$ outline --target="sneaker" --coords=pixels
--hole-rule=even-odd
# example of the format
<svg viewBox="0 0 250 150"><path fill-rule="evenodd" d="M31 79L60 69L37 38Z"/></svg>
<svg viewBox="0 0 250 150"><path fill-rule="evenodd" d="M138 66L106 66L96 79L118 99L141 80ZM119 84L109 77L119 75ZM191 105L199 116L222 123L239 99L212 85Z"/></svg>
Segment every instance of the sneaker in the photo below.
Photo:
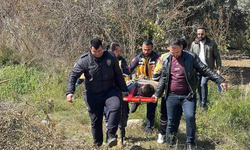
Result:
<svg viewBox="0 0 250 150"><path fill-rule="evenodd" d="M161 144L165 142L166 138L165 140L166 136L167 135L162 135L160 132L158 135L157 143Z"/></svg>
<svg viewBox="0 0 250 150"><path fill-rule="evenodd" d="M106 144L107 147L112 147L117 145L117 137L114 135L110 135L107 137Z"/></svg>
<svg viewBox="0 0 250 150"><path fill-rule="evenodd" d="M141 103L132 103L131 107L130 108L130 113L134 113L137 109L140 104Z"/></svg>

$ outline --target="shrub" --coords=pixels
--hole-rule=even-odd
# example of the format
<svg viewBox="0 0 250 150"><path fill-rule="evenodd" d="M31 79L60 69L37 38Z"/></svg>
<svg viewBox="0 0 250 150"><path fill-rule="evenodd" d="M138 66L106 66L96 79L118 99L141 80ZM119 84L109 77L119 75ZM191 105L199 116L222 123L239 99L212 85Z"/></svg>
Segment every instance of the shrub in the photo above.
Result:
<svg viewBox="0 0 250 150"><path fill-rule="evenodd" d="M19 97L19 95L26 94L34 92L38 84L38 83L42 82L42 74L43 72L33 68L29 68L23 65L10 65L12 66L7 66L1 69L0 76L0 81L7 79L10 79L10 81L0 85L0 89L1 93L0 96L2 99L6 99L7 98L17 100Z"/></svg>
<svg viewBox="0 0 250 150"><path fill-rule="evenodd" d="M8 65L12 64L16 64L19 63L18 57L19 58L16 54L15 54L13 49L9 47L5 46L0 46L0 66Z"/></svg>

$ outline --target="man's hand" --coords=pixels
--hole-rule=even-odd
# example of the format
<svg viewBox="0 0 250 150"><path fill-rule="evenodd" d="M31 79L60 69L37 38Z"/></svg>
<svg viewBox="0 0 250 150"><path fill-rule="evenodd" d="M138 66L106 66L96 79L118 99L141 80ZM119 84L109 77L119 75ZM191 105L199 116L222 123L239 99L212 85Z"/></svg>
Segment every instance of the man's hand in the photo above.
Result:
<svg viewBox="0 0 250 150"><path fill-rule="evenodd" d="M222 82L220 85L222 89L226 91L227 93L228 86L227 88L227 83L226 82Z"/></svg>
<svg viewBox="0 0 250 150"><path fill-rule="evenodd" d="M220 75L221 74L220 70L217 70L217 74Z"/></svg>
<svg viewBox="0 0 250 150"><path fill-rule="evenodd" d="M154 98L155 100L154 104L155 103L157 103L158 99L158 97L154 95L153 94L151 98Z"/></svg>
<svg viewBox="0 0 250 150"><path fill-rule="evenodd" d="M75 94L68 94L67 97L67 101L71 103L73 103L72 99L74 95Z"/></svg>

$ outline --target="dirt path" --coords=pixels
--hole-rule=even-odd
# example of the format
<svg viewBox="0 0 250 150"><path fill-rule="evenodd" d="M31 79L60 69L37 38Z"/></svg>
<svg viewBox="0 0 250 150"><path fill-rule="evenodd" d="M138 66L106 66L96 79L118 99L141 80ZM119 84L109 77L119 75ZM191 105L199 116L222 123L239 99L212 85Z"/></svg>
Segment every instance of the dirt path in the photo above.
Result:
<svg viewBox="0 0 250 150"><path fill-rule="evenodd" d="M229 54L231 55L223 56L222 57L222 74L227 80L229 84L234 85L248 85L250 82L250 56L243 53L239 51L234 51Z"/></svg>

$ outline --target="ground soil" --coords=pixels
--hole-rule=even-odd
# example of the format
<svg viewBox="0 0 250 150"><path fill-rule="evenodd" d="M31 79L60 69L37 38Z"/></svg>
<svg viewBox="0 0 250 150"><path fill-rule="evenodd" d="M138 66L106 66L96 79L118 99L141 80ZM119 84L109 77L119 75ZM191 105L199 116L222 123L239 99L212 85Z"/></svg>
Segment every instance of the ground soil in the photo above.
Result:
<svg viewBox="0 0 250 150"><path fill-rule="evenodd" d="M250 81L250 56L247 54L243 52L234 50L235 51L230 51L230 53L228 53L222 54L222 76L226 79L229 84L230 85L234 86L235 85L249 85Z"/></svg>

